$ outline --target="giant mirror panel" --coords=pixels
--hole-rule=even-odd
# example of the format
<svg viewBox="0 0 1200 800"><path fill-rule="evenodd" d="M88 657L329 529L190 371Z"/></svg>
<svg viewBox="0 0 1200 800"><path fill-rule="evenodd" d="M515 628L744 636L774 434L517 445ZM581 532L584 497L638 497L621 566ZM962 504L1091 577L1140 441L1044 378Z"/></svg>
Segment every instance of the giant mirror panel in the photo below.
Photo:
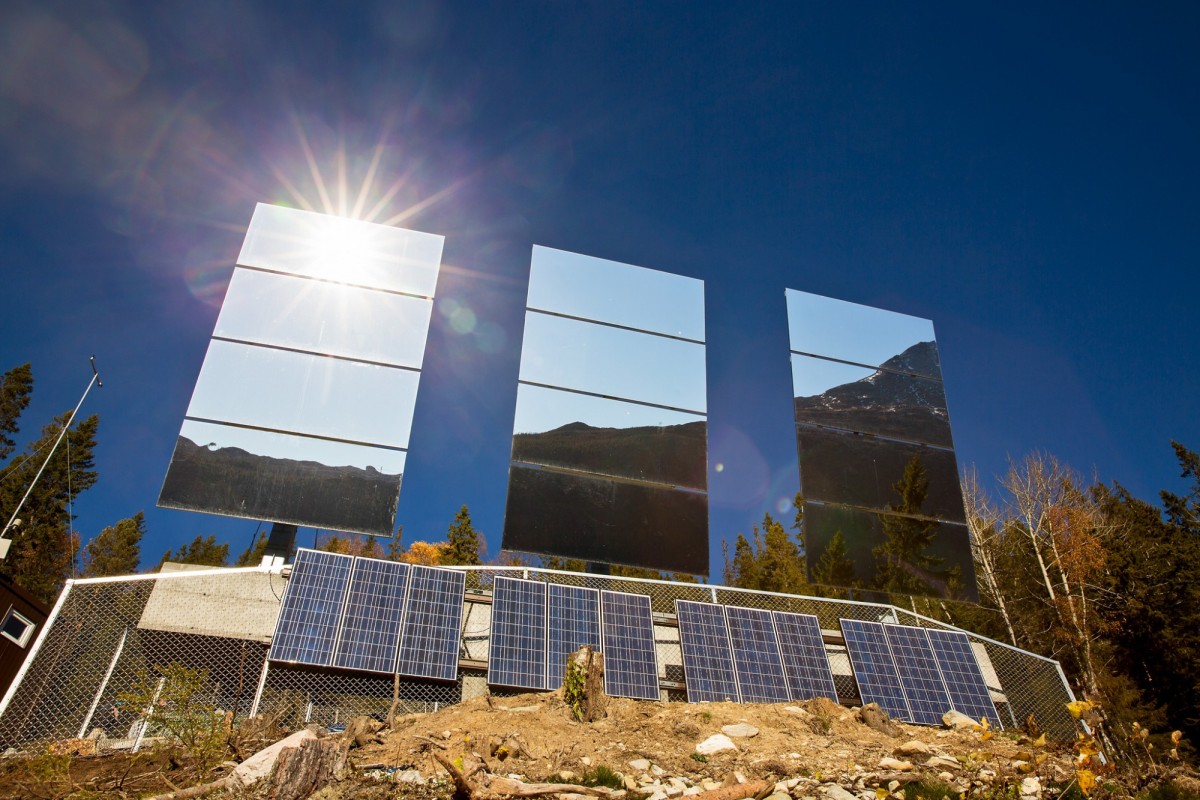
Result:
<svg viewBox="0 0 1200 800"><path fill-rule="evenodd" d="M695 311L703 308L703 283L691 278L541 246L533 246L529 284L528 308L701 342L705 341L704 318Z"/></svg>
<svg viewBox="0 0 1200 800"><path fill-rule="evenodd" d="M952 448L952 440L942 382L885 370L868 368L825 359L792 354L794 409L797 422L817 425Z"/></svg>
<svg viewBox="0 0 1200 800"><path fill-rule="evenodd" d="M509 487L505 516L504 549L596 562L643 565L665 571L704 575L708 568L707 529L708 502L706 494L614 480L607 478L513 465L509 474Z"/></svg>
<svg viewBox="0 0 1200 800"><path fill-rule="evenodd" d="M548 466L703 490L706 486L706 423L705 416L529 385L521 385L518 389L512 456L514 462Z"/></svg>
<svg viewBox="0 0 1200 800"><path fill-rule="evenodd" d="M434 296L444 240L441 236L313 212L260 203L256 207L237 262L239 266L251 267L429 298Z"/></svg>
<svg viewBox="0 0 1200 800"><path fill-rule="evenodd" d="M797 436L801 473L801 491L806 499L932 517L960 522L966 522L955 457L952 451L820 428L797 425Z"/></svg>
<svg viewBox="0 0 1200 800"><path fill-rule="evenodd" d="M159 500L161 506L261 520L388 536L392 535L442 249L442 237L375 224L260 204L256 209L189 404Z"/></svg>
<svg viewBox="0 0 1200 800"><path fill-rule="evenodd" d="M882 367L941 380L941 372L932 322L924 319L835 299L789 289L785 291L790 337L790 349L794 352L823 357L871 367Z"/></svg>
<svg viewBox="0 0 1200 800"><path fill-rule="evenodd" d="M422 365L433 300L249 269L238 269L234 273L214 331L215 337L417 369Z"/></svg>
<svg viewBox="0 0 1200 800"><path fill-rule="evenodd" d="M519 378L523 382L551 386L700 413L706 412L705 347L701 344L528 311L526 318Z"/></svg>
<svg viewBox="0 0 1200 800"><path fill-rule="evenodd" d="M806 559L811 581L834 585L894 591L973 599L977 596L962 497L937 347L931 321L787 289L785 293L789 324L794 410L801 490L806 502Z"/></svg>
<svg viewBox="0 0 1200 800"><path fill-rule="evenodd" d="M503 544L505 549L663 570L708 574L706 385L703 283L695 279L537 246L533 250L521 361Z"/></svg>
<svg viewBox="0 0 1200 800"><path fill-rule="evenodd" d="M978 602L967 526L962 524L807 502L804 508L804 524L808 577L815 584L844 586L915 595L931 595Z"/></svg>

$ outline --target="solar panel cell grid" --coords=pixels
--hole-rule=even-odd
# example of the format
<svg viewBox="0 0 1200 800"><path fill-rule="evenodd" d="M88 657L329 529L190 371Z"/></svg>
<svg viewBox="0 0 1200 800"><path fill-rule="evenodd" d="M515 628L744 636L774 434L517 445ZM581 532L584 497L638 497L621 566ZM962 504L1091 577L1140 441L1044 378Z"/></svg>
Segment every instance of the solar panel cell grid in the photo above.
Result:
<svg viewBox="0 0 1200 800"><path fill-rule="evenodd" d="M780 648L771 613L765 610L732 606L725 608L737 675L737 680L742 702L782 702L790 699L781 659Z"/></svg>
<svg viewBox="0 0 1200 800"><path fill-rule="evenodd" d="M800 701L822 696L838 703L838 698L818 619L814 616L787 612L773 612L787 683L792 700Z"/></svg>
<svg viewBox="0 0 1200 800"><path fill-rule="evenodd" d="M356 558L353 565L344 616L332 664L336 667L392 674L395 662L409 569L409 565L367 558Z"/></svg>
<svg viewBox="0 0 1200 800"><path fill-rule="evenodd" d="M546 668L547 591L545 583L497 576L494 583L489 650L488 683L492 685L539 690L544 688Z"/></svg>
<svg viewBox="0 0 1200 800"><path fill-rule="evenodd" d="M422 566L413 566L409 579L410 583L396 666L396 670L400 675L446 680L456 679L465 586L465 573L461 572Z"/></svg>
<svg viewBox="0 0 1200 800"><path fill-rule="evenodd" d="M940 725L944 714L950 709L951 703L927 636L923 628L888 624L883 626L912 716L912 721L919 724Z"/></svg>
<svg viewBox="0 0 1200 800"><path fill-rule="evenodd" d="M955 709L975 719L986 719L1001 728L999 716L993 703L977 659L967 636L961 632L929 629L927 634L949 694L951 703Z"/></svg>
<svg viewBox="0 0 1200 800"><path fill-rule="evenodd" d="M905 721L913 721L908 707L882 624L857 620L840 619L840 623L862 702L866 703L875 702L893 718Z"/></svg>
<svg viewBox="0 0 1200 800"><path fill-rule="evenodd" d="M343 610L353 557L302 549L297 553L286 589L269 652L269 659L318 666L327 666L330 662Z"/></svg>
<svg viewBox="0 0 1200 800"><path fill-rule="evenodd" d="M719 702L727 700L741 701L724 606L676 599L676 609L688 702Z"/></svg>
<svg viewBox="0 0 1200 800"><path fill-rule="evenodd" d="M606 591L602 591L602 644L605 657L605 692L611 696L658 700L659 696L657 665L650 600L648 596Z"/></svg>
<svg viewBox="0 0 1200 800"><path fill-rule="evenodd" d="M562 685L567 657L586 644L600 649L600 623L599 592L595 589L550 584L548 588L548 651L545 687L554 691Z"/></svg>

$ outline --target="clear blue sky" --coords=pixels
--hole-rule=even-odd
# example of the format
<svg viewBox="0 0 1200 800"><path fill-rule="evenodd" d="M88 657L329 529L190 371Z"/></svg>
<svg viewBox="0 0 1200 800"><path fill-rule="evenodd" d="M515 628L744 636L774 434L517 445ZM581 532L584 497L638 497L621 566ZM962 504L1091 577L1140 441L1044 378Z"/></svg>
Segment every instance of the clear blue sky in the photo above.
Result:
<svg viewBox="0 0 1200 800"><path fill-rule="evenodd" d="M713 567L719 568L721 542L776 508L797 490L784 288L792 288L934 320L958 455L987 477L1004 470L1007 457L1041 447L1105 481L1119 480L1143 498L1180 484L1168 440L1199 447L1196 313L1200 106L1199 8L1190 4L719 4L603 2L230 3L5 3L0 13L0 370L31 360L38 385L23 434L77 402L94 352L106 380L84 408L100 414L99 481L75 507L82 536L144 508L149 522L145 559L209 532L242 550L254 524L153 507L254 203L304 201L447 237L398 513L406 538L440 539L458 507L467 502L493 553L499 546L531 245L540 244L705 280Z"/></svg>

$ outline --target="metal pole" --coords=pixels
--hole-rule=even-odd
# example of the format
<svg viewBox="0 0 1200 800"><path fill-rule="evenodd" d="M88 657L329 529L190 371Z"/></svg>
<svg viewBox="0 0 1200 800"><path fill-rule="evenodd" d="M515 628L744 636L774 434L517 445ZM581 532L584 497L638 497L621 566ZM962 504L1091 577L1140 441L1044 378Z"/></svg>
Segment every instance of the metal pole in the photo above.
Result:
<svg viewBox="0 0 1200 800"><path fill-rule="evenodd" d="M150 723L151 716L156 706L165 683L165 677L161 677L159 681L155 692L151 700L149 705L145 710L136 738L131 750L132 753L138 753L146 731Z"/></svg>
<svg viewBox="0 0 1200 800"><path fill-rule="evenodd" d="M259 708L268 674L269 665L269 661L266 655L264 655L264 660L251 710L250 711L250 717L258 716Z"/></svg>
<svg viewBox="0 0 1200 800"><path fill-rule="evenodd" d="M37 483L62 440L68 431L79 409L82 405L93 385L102 386L94 360L94 355L90 359L93 374L82 396L63 427L50 452L47 456L41 467L3 529L0 533L0 539L8 533L21 509Z"/></svg>
<svg viewBox="0 0 1200 800"><path fill-rule="evenodd" d="M83 739L109 681L126 643L128 628L124 628L119 644L114 653L113 657L82 724L77 738Z"/></svg>

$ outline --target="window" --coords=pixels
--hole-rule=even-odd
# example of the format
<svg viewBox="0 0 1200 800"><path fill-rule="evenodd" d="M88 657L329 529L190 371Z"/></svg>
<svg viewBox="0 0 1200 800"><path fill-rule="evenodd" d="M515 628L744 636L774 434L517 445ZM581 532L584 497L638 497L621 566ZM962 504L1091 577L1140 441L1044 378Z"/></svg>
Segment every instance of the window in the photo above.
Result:
<svg viewBox="0 0 1200 800"><path fill-rule="evenodd" d="M14 642L19 646L23 648L28 644L36 627L32 621L22 615L11 606L0 624L0 634Z"/></svg>

